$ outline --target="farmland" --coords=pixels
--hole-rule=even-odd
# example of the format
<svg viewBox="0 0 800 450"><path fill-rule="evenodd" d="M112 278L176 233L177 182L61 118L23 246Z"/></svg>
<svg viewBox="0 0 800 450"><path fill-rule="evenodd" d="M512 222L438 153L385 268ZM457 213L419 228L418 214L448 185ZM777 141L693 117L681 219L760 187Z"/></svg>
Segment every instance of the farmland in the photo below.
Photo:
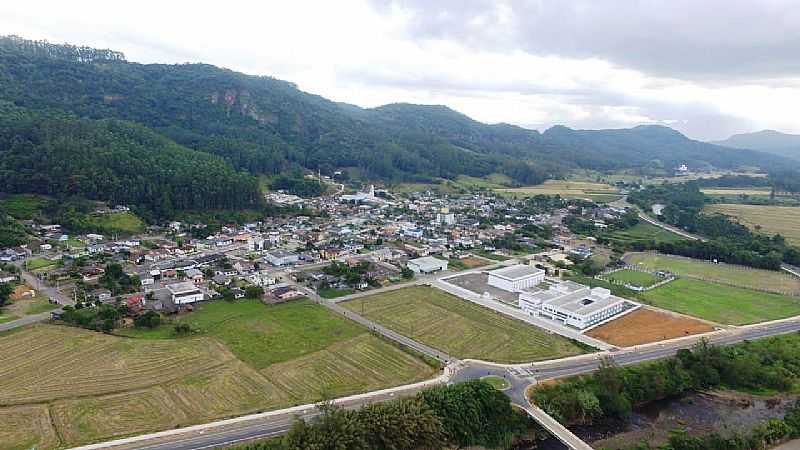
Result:
<svg viewBox="0 0 800 450"><path fill-rule="evenodd" d="M800 293L800 279L783 272L754 269L741 266L722 264L716 264L694 259L657 254L643 253L626 254L625 261L632 265L636 265L653 270L666 270L683 277L698 278L709 281L741 287L768 291L778 293Z"/></svg>
<svg viewBox="0 0 800 450"><path fill-rule="evenodd" d="M743 188L704 188L700 190L705 194L712 196L769 196L770 194L770 187L745 187Z"/></svg>
<svg viewBox="0 0 800 450"><path fill-rule="evenodd" d="M714 327L702 321L670 314L643 307L612 321L593 329L586 333L589 336L616 346L626 347L713 331Z"/></svg>
<svg viewBox="0 0 800 450"><path fill-rule="evenodd" d="M538 195L559 195L566 198L579 198L591 200L599 202L608 202L618 200L620 197L616 188L606 184L577 181L566 181L550 180L540 185L516 188L496 189L499 194L521 197L528 197Z"/></svg>
<svg viewBox="0 0 800 450"><path fill-rule="evenodd" d="M612 244L617 244L626 246L638 243L647 243L652 241L656 243L669 242L674 242L686 239L681 236L661 228L648 223L641 222L625 230L619 230L607 233L603 236L608 238Z"/></svg>
<svg viewBox="0 0 800 450"><path fill-rule="evenodd" d="M636 286L647 287L657 283L662 280L661 279L649 273L625 269L606 275L606 278L625 284L638 285Z"/></svg>
<svg viewBox="0 0 800 450"><path fill-rule="evenodd" d="M488 309L435 289L427 287L412 287L361 298L345 302L341 305L400 333L461 358L473 358L504 362L518 362L548 359L582 353L581 349L569 341L559 336L549 334L540 329L494 312Z"/></svg>
<svg viewBox="0 0 800 450"><path fill-rule="evenodd" d="M713 204L706 207L706 212L725 214L736 218L741 223L752 229L769 235L780 234L785 237L787 241L795 245L800 245L800 207L768 206L737 204Z"/></svg>
<svg viewBox="0 0 800 450"><path fill-rule="evenodd" d="M645 302L654 306L722 324L743 325L800 315L800 297L792 297L760 292L691 279L680 278L665 285L641 294Z"/></svg>
<svg viewBox="0 0 800 450"><path fill-rule="evenodd" d="M30 436L40 436L40 448L66 446L185 425L257 411L316 401L324 394L339 396L413 382L433 376L436 370L421 359L369 333L369 331L306 300L267 307L254 300L209 303L176 321L187 323L196 331L191 337L175 337L171 323L149 332L130 330L125 338L61 326L37 325L0 336L0 416L19 414L34 431L24 432L0 424L0 441L12 448L25 448L35 443Z"/></svg>

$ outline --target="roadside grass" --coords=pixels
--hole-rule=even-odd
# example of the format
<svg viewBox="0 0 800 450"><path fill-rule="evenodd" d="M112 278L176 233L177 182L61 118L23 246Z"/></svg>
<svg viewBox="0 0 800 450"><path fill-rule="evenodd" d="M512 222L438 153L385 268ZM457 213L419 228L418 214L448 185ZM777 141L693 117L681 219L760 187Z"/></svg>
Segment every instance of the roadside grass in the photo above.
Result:
<svg viewBox="0 0 800 450"><path fill-rule="evenodd" d="M626 247L638 243L645 243L653 241L656 243L675 242L686 239L681 236L651 224L641 222L628 229L615 231L607 233L603 236L610 240L614 244Z"/></svg>
<svg viewBox="0 0 800 450"><path fill-rule="evenodd" d="M507 389L511 386L505 379L498 376L493 375L490 375L479 378L483 381L491 385L494 389L502 391Z"/></svg>
<svg viewBox="0 0 800 450"><path fill-rule="evenodd" d="M145 229L145 224L138 216L130 212L121 212L94 216L88 216L88 223L95 228L101 233L109 234L110 233L133 234L142 233Z"/></svg>
<svg viewBox="0 0 800 450"><path fill-rule="evenodd" d="M780 294L787 293L800 293L800 279L784 272L755 269L747 267L727 264L717 264L700 260L666 255L647 253L633 253L626 255L625 260L629 264L655 270L666 270L684 277L697 277L707 281L772 292Z"/></svg>
<svg viewBox="0 0 800 450"><path fill-rule="evenodd" d="M741 223L752 230L769 235L781 234L789 242L795 245L800 245L800 207L780 206L769 206L738 204L714 204L706 206L705 211L711 213L719 213L734 217Z"/></svg>
<svg viewBox="0 0 800 450"><path fill-rule="evenodd" d="M627 269L625 269L606 275L606 278L623 283L644 287L648 287L661 281L661 279L649 273L636 271Z"/></svg>
<svg viewBox="0 0 800 450"><path fill-rule="evenodd" d="M774 320L800 315L800 298L760 292L691 279L680 278L665 285L641 294L645 302L654 306L674 311L718 323L734 325L742 325Z"/></svg>
<svg viewBox="0 0 800 450"><path fill-rule="evenodd" d="M318 290L318 294L323 298L328 299L332 299L344 296L353 294L355 291L352 289L325 288Z"/></svg>
<svg viewBox="0 0 800 450"><path fill-rule="evenodd" d="M548 359L579 354L585 352L568 340L535 327L433 288L419 286L382 293L345 302L341 305L395 331L460 358L472 358L512 363Z"/></svg>

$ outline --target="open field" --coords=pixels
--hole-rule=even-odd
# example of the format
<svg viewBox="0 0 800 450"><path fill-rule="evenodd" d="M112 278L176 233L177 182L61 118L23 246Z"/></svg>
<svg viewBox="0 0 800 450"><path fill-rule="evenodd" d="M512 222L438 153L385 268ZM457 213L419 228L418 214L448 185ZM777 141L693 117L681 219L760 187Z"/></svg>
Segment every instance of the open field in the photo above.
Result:
<svg viewBox="0 0 800 450"><path fill-rule="evenodd" d="M769 196L771 189L768 187L751 187L727 188L713 187L715 188L702 188L701 190L704 194L714 196L737 196L741 195L754 196Z"/></svg>
<svg viewBox="0 0 800 450"><path fill-rule="evenodd" d="M117 213L107 214L96 216L88 216L87 221L91 226L96 227L97 231L108 234L113 233L132 234L141 233L145 228L144 222L137 216L130 212L121 212Z"/></svg>
<svg viewBox="0 0 800 450"><path fill-rule="evenodd" d="M437 370L418 357L372 334L366 329L308 301L299 301L268 307L255 300L208 303L178 320L190 324L197 332L191 337L175 338L171 323L152 331L127 330L130 337L113 336L64 326L36 325L0 335L0 413L40 405L54 417L25 419L37 430L21 434L0 425L0 450L7 441L10 448L28 448L32 436L55 436L56 444L48 441L41 448L73 445L152 431L319 400L323 394L339 396L413 382L432 377Z"/></svg>
<svg viewBox="0 0 800 450"><path fill-rule="evenodd" d="M583 352L578 346L559 336L550 334L536 327L510 318L475 304L430 287L411 287L345 302L341 305L400 333L460 358L472 358L504 362L521 362L548 359L579 354Z"/></svg>
<svg viewBox="0 0 800 450"><path fill-rule="evenodd" d="M800 207L768 206L736 204L714 204L706 206L705 212L720 213L737 218L739 222L751 229L770 235L781 234L791 243L795 245L800 245Z"/></svg>
<svg viewBox="0 0 800 450"><path fill-rule="evenodd" d="M661 279L656 276L649 273L626 269L624 269L609 274L605 276L608 279L626 284L636 285L643 287L648 287L661 281Z"/></svg>
<svg viewBox="0 0 800 450"><path fill-rule="evenodd" d="M712 326L702 321L665 313L643 307L621 317L593 329L585 334L589 336L616 346L626 347L708 332L715 330Z"/></svg>
<svg viewBox="0 0 800 450"><path fill-rule="evenodd" d="M58 308L58 305L50 304L46 296L38 295L37 296L20 298L11 302L0 309L0 322L4 321L2 317L10 317L17 318L29 315L37 314Z"/></svg>
<svg viewBox="0 0 800 450"><path fill-rule="evenodd" d="M460 259L456 258L450 258L448 264L448 269L456 271L473 269L474 268L481 267L490 264L490 263L484 260L472 257Z"/></svg>
<svg viewBox="0 0 800 450"><path fill-rule="evenodd" d="M51 266L56 264L56 262L46 258L39 257L35 257L27 260L26 265L29 270L35 270Z"/></svg>
<svg viewBox="0 0 800 450"><path fill-rule="evenodd" d="M345 289L332 288L328 287L330 288L319 289L318 294L323 298L327 299L331 299L353 294L355 291L352 289L347 288Z"/></svg>
<svg viewBox="0 0 800 450"><path fill-rule="evenodd" d="M684 240L684 237L648 223L641 222L625 230L620 230L607 233L603 236L610 239L613 245L614 243L625 246L637 243L644 243L652 241L657 243L666 242L674 242Z"/></svg>
<svg viewBox="0 0 800 450"><path fill-rule="evenodd" d="M505 195L510 195L524 197L528 197L538 195L559 195L566 198L580 198L587 199L599 202L608 202L617 200L621 197L615 187L606 184L578 181L569 181L549 180L540 185L516 188L496 189L496 192Z"/></svg>
<svg viewBox="0 0 800 450"><path fill-rule="evenodd" d="M51 448L56 446L59 441L51 422L47 405L27 405L4 408L0 408L0 450L25 450L35 448Z"/></svg>
<svg viewBox="0 0 800 450"><path fill-rule="evenodd" d="M653 270L667 270L679 276L704 279L703 280L783 294L788 293L800 293L800 279L784 272L755 269L742 266L723 264L716 264L695 259L650 253L634 253L625 256L625 261L632 265L637 265Z"/></svg>
<svg viewBox="0 0 800 450"><path fill-rule="evenodd" d="M785 318L800 315L800 298L760 292L691 279L680 278L665 285L641 294L645 302L654 306L674 311L718 323L736 325L749 324Z"/></svg>

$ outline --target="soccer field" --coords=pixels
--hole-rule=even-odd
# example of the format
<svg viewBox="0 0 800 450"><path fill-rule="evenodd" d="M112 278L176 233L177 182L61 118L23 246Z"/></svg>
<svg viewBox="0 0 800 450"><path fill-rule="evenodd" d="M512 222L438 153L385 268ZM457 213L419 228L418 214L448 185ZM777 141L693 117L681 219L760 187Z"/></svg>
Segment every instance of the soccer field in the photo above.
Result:
<svg viewBox="0 0 800 450"><path fill-rule="evenodd" d="M661 279L649 273L636 271L634 270L623 269L604 276L610 280L611 280L623 283L645 287L658 283Z"/></svg>
<svg viewBox="0 0 800 450"><path fill-rule="evenodd" d="M416 356L372 334L368 330L306 300L267 307L252 299L232 303L221 301L201 305L198 310L180 319L197 331L193 336L176 338L170 324L149 332L130 331L130 337L118 337L65 326L37 325L0 335L0 417L21 417L26 421L25 427L13 426L14 420L0 425L0 449L63 447L170 428L259 411L318 401L324 395L340 396L414 382L432 377L437 370Z"/></svg>
<svg viewBox="0 0 800 450"><path fill-rule="evenodd" d="M642 297L648 304L718 323L736 325L750 324L800 315L800 298L759 292L691 279L680 278L658 288L642 293Z"/></svg>
<svg viewBox="0 0 800 450"><path fill-rule="evenodd" d="M548 333L543 330L433 288L427 287L412 287L361 298L345 302L341 305L395 331L460 358L472 358L511 363L549 359L583 353L582 349L565 338Z"/></svg>
<svg viewBox="0 0 800 450"><path fill-rule="evenodd" d="M699 278L708 281L748 288L763 290L781 294L800 293L800 279L784 272L754 269L742 266L723 264L719 264L693 259L666 255L646 253L635 253L626 255L625 260L628 264L640 266L652 270L664 270L669 271L679 276Z"/></svg>

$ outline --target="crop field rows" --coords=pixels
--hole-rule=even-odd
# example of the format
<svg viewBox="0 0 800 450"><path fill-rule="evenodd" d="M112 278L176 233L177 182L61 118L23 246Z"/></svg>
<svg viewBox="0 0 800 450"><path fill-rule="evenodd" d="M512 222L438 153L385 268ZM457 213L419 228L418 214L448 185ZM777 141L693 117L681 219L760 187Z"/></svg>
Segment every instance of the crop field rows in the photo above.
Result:
<svg viewBox="0 0 800 450"><path fill-rule="evenodd" d="M438 290L427 287L413 287L343 302L343 306L400 333L461 358L474 358L504 362L524 362L578 354L582 352L578 347L562 337L549 334L542 330Z"/></svg>
<svg viewBox="0 0 800 450"><path fill-rule="evenodd" d="M75 328L50 325L36 325L0 335L0 417L20 417L0 424L0 450L71 446L316 401L324 395L339 396L432 378L437 370L415 356L319 306L303 300L267 308L255 300L232 303L222 302L207 304L185 318L202 329L195 337L175 338L166 328L132 338L112 336ZM21 420L25 426L11 426Z"/></svg>

